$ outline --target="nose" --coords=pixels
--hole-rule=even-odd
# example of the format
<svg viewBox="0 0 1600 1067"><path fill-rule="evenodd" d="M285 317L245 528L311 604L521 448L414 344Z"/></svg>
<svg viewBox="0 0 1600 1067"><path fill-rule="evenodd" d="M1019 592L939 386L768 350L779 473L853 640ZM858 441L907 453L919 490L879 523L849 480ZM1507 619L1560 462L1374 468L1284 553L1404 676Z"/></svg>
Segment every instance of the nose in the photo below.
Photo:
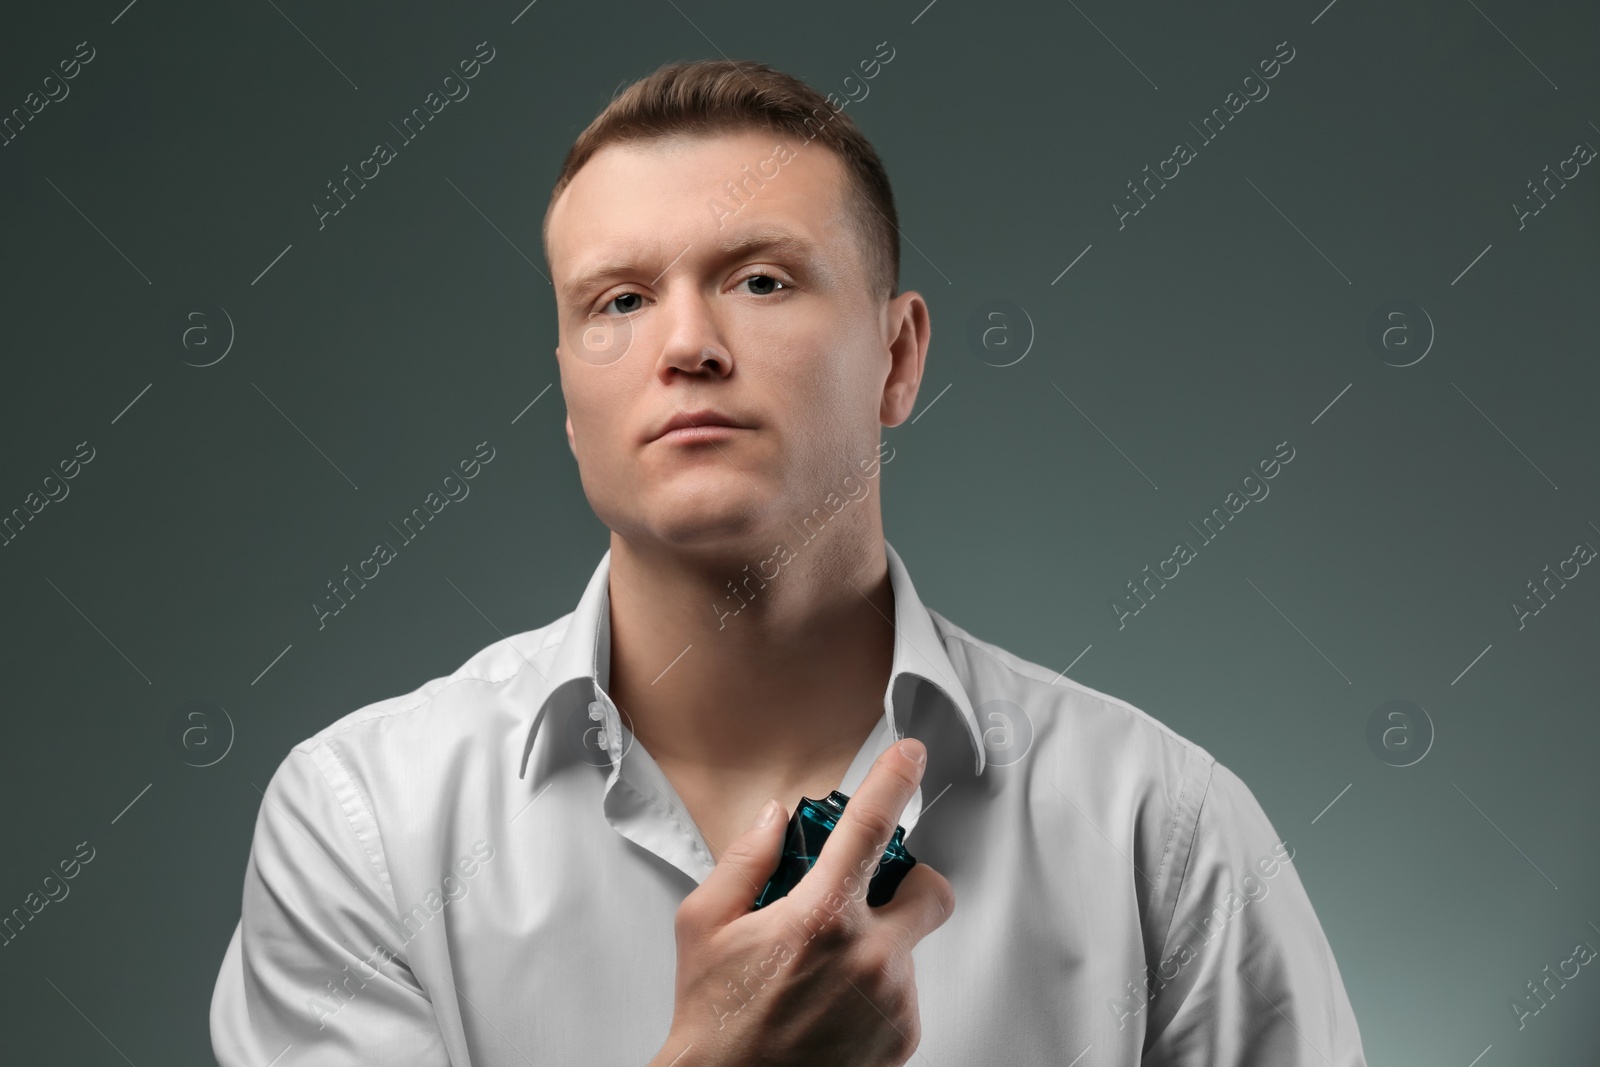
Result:
<svg viewBox="0 0 1600 1067"><path fill-rule="evenodd" d="M661 350L657 363L657 374L664 381L669 381L675 372L698 376L706 374L724 378L733 370L733 358L722 336L720 324L712 307L703 295L690 289L685 282L660 295L654 317L664 331Z"/></svg>

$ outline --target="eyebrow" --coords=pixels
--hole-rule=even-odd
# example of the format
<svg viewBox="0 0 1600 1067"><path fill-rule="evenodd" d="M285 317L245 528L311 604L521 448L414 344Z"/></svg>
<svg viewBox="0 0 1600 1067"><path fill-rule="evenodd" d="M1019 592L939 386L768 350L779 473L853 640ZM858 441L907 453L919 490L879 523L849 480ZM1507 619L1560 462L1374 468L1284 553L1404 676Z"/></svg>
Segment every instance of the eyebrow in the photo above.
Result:
<svg viewBox="0 0 1600 1067"><path fill-rule="evenodd" d="M785 229L760 229L745 232L715 244L718 262L745 258L759 252L774 252L784 257L814 265L818 257L818 248L812 241ZM586 293L596 288L607 279L637 272L639 268L635 260L613 259L586 268L560 287L560 293L565 303L574 304ZM673 259L674 263L692 248L692 244Z"/></svg>

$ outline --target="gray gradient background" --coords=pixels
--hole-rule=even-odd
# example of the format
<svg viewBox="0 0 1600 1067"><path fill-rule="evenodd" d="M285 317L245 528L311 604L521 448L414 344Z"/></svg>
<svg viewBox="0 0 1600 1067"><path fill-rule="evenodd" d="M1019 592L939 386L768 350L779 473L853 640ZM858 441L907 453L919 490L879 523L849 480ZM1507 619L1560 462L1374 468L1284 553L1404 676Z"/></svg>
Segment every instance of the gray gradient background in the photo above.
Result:
<svg viewBox="0 0 1600 1067"><path fill-rule="evenodd" d="M1238 771L1287 841L1341 966L1373 1064L1501 1067L1600 1063L1600 964L1589 966L1519 1032L1509 1001L1583 939L1600 947L1595 701L1600 580L1587 568L1521 630L1511 604L1583 539L1600 546L1594 365L1600 177L1590 165L1520 231L1512 204L1581 140L1600 146L1596 7L1481 0L1194 5L707 2L314 5L293 0L216 4L111 1L8 12L0 39L0 112L10 112L84 39L98 55L0 156L3 284L0 512L10 512L84 439L97 456L0 556L7 700L0 777L0 912L10 912L84 839L97 856L0 954L0 1060L84 1064L210 1063L206 1008L233 924L260 791L289 747L348 711L447 673L483 644L569 612L606 543L567 450L538 224L562 153L617 86L672 58L756 58L844 96L880 41L896 52L848 111L881 152L897 189L904 285L929 298L934 334L916 420L886 433L885 524L928 605L984 638L1142 707ZM309 604L484 439L498 451L470 490L320 632ZM311 203L485 39L496 59L321 232ZM1122 630L1109 603L1286 439L1295 460ZM1122 230L1110 205L1285 40L1296 58ZM1368 716L1395 697L1426 708L1436 736L1421 763L1393 768L1367 746ZM1395 298L1424 306L1438 335L1425 360L1397 369L1365 340L1374 311ZM189 766L227 743L221 719L187 751L168 745L174 710L196 698L225 707L234 736L219 763ZM1034 343L1012 367L1029 326L1015 315L990 352L966 343L967 324L996 298L1025 308Z"/></svg>

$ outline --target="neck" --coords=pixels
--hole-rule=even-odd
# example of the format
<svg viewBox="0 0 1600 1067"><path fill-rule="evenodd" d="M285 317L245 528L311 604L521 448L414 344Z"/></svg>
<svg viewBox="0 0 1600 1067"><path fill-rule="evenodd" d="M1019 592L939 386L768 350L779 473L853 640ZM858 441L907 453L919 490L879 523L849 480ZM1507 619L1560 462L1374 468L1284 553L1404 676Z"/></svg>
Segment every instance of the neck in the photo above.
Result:
<svg viewBox="0 0 1600 1067"><path fill-rule="evenodd" d="M846 766L882 715L894 648L894 603L881 526L874 515L862 515L853 525L842 515L810 541L788 528L761 543L777 547L750 554L689 558L657 543L632 544L613 533L609 583L611 632L609 690L630 730L658 764L751 779L797 781L815 776L821 767Z"/></svg>

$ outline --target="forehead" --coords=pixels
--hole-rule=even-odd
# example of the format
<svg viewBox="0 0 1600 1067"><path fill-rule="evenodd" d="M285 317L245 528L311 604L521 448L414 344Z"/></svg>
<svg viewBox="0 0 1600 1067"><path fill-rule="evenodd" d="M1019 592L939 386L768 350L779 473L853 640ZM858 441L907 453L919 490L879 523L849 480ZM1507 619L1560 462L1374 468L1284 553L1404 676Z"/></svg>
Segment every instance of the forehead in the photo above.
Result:
<svg viewBox="0 0 1600 1067"><path fill-rule="evenodd" d="M778 132L745 131L737 133L620 143L604 146L578 171L551 210L548 235L550 264L558 286L598 263L615 261L619 256L637 256L663 267L690 248L710 249L729 243L744 232L784 230L812 243L829 259L849 254L850 233L846 217L846 173L842 161L827 147Z"/></svg>

